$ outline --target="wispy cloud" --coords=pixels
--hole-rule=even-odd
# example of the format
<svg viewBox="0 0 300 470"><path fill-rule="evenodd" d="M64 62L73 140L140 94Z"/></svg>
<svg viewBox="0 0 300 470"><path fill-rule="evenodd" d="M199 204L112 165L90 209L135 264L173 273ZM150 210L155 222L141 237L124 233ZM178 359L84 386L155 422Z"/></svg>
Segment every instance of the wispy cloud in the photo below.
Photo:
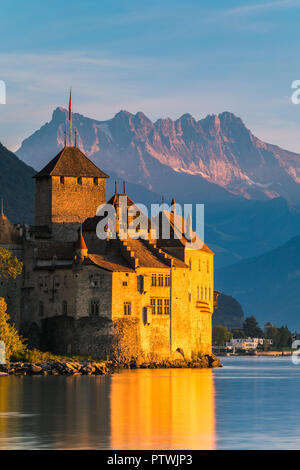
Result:
<svg viewBox="0 0 300 470"><path fill-rule="evenodd" d="M286 9L298 7L300 6L300 0L278 0L276 1L266 2L264 3L248 4L241 7L234 8L224 11L225 15L236 16L253 14L257 14L281 9Z"/></svg>

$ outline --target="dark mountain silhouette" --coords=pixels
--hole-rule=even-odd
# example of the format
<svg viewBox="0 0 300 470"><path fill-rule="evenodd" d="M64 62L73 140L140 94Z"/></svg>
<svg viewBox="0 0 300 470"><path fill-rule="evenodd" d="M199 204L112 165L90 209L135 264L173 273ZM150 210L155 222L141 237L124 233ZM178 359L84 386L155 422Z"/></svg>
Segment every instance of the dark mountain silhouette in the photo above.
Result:
<svg viewBox="0 0 300 470"><path fill-rule="evenodd" d="M32 177L35 173L34 169L27 165L0 143L0 196L4 201L4 212L11 222L33 222L34 216L34 182Z"/></svg>
<svg viewBox="0 0 300 470"><path fill-rule="evenodd" d="M234 297L242 304L245 316L254 315L262 326L267 320L278 326L285 324L290 328L300 331L300 251L300 235L292 239L283 245L266 253L261 256L247 259L233 265L216 270L215 277L215 287L225 293Z"/></svg>

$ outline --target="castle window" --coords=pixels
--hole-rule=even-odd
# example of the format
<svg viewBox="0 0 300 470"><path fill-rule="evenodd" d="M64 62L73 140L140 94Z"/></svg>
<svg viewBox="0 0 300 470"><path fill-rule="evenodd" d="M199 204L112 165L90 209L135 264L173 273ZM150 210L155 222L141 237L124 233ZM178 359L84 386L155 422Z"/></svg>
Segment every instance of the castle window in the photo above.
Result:
<svg viewBox="0 0 300 470"><path fill-rule="evenodd" d="M89 311L90 316L99 316L99 300L95 299L90 300Z"/></svg>
<svg viewBox="0 0 300 470"><path fill-rule="evenodd" d="M156 300L155 298L151 298L150 302L152 309L152 314L155 315L156 313Z"/></svg>
<svg viewBox="0 0 300 470"><path fill-rule="evenodd" d="M60 176L60 184L64 184L65 180L64 181L64 176Z"/></svg>
<svg viewBox="0 0 300 470"><path fill-rule="evenodd" d="M44 316L44 305L42 301L40 301L39 304L39 316L42 317Z"/></svg>
<svg viewBox="0 0 300 470"><path fill-rule="evenodd" d="M67 301L64 300L62 303L62 314L66 316L67 316L68 312L68 306Z"/></svg>
<svg viewBox="0 0 300 470"><path fill-rule="evenodd" d="M131 302L124 302L124 315L131 315Z"/></svg>
<svg viewBox="0 0 300 470"><path fill-rule="evenodd" d="M152 274L152 286L156 286L157 284L157 279L156 274Z"/></svg>
<svg viewBox="0 0 300 470"><path fill-rule="evenodd" d="M98 186L98 177L94 177L93 179L94 185Z"/></svg>
<svg viewBox="0 0 300 470"><path fill-rule="evenodd" d="M203 287L201 287L201 299L203 299Z"/></svg>
<svg viewBox="0 0 300 470"><path fill-rule="evenodd" d="M163 312L163 299L159 299L161 298L157 299L157 314L162 314Z"/></svg>
<svg viewBox="0 0 300 470"><path fill-rule="evenodd" d="M144 277L143 275L139 275L137 278L137 288L140 293L143 293L144 291Z"/></svg>
<svg viewBox="0 0 300 470"><path fill-rule="evenodd" d="M122 285L125 286L129 285L128 284L128 282L127 281L123 281Z"/></svg>
<svg viewBox="0 0 300 470"><path fill-rule="evenodd" d="M165 286L170 286L170 275L165 275Z"/></svg>
<svg viewBox="0 0 300 470"><path fill-rule="evenodd" d="M200 294L199 285L197 288L197 298L199 301Z"/></svg>
<svg viewBox="0 0 300 470"><path fill-rule="evenodd" d="M164 314L169 315L170 313L170 299L164 299Z"/></svg>
<svg viewBox="0 0 300 470"><path fill-rule="evenodd" d="M158 284L159 286L163 286L163 275L161 274L159 274L158 279Z"/></svg>
<svg viewBox="0 0 300 470"><path fill-rule="evenodd" d="M205 288L205 300L207 300L207 288Z"/></svg>
<svg viewBox="0 0 300 470"><path fill-rule="evenodd" d="M201 261L199 258L198 266L198 270L201 271Z"/></svg>
<svg viewBox="0 0 300 470"><path fill-rule="evenodd" d="M78 177L77 180L77 184L82 185L82 177Z"/></svg>
<svg viewBox="0 0 300 470"><path fill-rule="evenodd" d="M207 260L207 273L209 273L209 260Z"/></svg>
<svg viewBox="0 0 300 470"><path fill-rule="evenodd" d="M192 262L190 258L189 260L189 268L191 271L192 267Z"/></svg>

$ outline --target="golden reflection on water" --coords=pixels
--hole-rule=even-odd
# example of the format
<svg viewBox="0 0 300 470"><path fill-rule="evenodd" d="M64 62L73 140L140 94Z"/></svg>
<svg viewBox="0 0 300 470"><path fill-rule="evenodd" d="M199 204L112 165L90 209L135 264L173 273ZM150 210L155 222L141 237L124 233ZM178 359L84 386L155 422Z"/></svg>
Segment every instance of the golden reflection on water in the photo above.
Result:
<svg viewBox="0 0 300 470"><path fill-rule="evenodd" d="M111 449L215 449L215 416L213 370L179 369L159 369L157 370L138 370L121 373L112 377L111 394Z"/></svg>
<svg viewBox="0 0 300 470"><path fill-rule="evenodd" d="M215 415L213 374L211 370L166 369L164 370L127 370L110 376L44 377L0 377L0 449L122 449L215 449Z"/></svg>

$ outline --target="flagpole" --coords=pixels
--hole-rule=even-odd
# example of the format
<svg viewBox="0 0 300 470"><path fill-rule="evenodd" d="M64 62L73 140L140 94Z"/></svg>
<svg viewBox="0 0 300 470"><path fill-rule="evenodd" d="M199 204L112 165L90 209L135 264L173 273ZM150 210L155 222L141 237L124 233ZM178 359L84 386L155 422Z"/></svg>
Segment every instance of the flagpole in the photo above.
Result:
<svg viewBox="0 0 300 470"><path fill-rule="evenodd" d="M69 146L72 146L72 86L70 89L69 107L69 124L70 128L69 133Z"/></svg>

